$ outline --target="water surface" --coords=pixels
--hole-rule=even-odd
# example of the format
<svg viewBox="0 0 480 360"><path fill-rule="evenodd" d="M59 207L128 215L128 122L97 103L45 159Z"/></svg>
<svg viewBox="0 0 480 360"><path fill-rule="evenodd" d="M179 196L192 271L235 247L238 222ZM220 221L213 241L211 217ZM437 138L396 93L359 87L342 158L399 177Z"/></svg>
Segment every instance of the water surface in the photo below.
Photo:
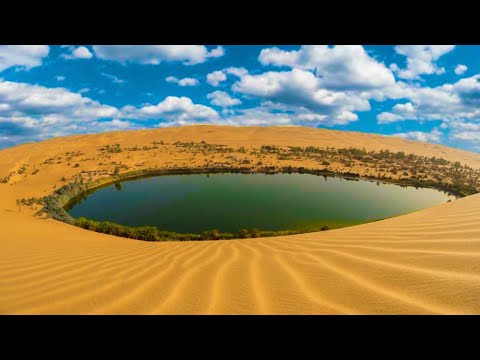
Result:
<svg viewBox="0 0 480 360"><path fill-rule="evenodd" d="M407 213L456 199L455 197L433 189L417 188L359 180L350 180L306 174L277 174L273 175L259 174L196 174L194 175L175 175L151 177L117 183L98 189L69 207L68 212L74 217L84 217L100 221L109 221L131 226L154 225L161 229L181 233L199 233L205 230L217 229L223 232L236 232L242 228L251 229L255 227L262 230L299 230L318 229L324 225L336 227L356 224Z"/></svg>

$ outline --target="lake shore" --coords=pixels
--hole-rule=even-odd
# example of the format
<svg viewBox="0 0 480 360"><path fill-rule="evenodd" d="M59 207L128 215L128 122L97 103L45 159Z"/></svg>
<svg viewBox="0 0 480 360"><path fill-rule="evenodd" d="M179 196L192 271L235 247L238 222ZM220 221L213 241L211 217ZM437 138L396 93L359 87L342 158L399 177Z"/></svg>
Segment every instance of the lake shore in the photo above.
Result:
<svg viewBox="0 0 480 360"><path fill-rule="evenodd" d="M344 219L346 215L341 212L332 213L333 208L326 209L324 203L329 201L333 205L342 198L344 191L341 189L333 188L326 193L322 186L323 182L313 184L308 176L323 177L330 184L337 181L346 180L354 181L355 183L346 183L342 186L348 195L348 186L358 187L356 182L364 188L361 192L371 189L370 182L378 185L373 187L374 191L368 198L373 200L385 192L384 188L377 188L381 181L366 181L357 177L350 177L323 171L303 169L295 169L287 171L280 168L267 172L259 170L255 171L247 168L212 168L208 169L202 168L188 168L190 169L166 170L145 170L144 175L140 175L138 172L121 174L110 179L100 179L92 184L87 183L73 188L78 190L63 191L59 189L62 193L71 196L62 209L49 208L53 216L61 212L59 220L66 219L65 222L70 222L64 213L63 209L77 219L72 223L83 228L93 231L142 240L156 241L177 240L205 240L234 239L250 237L259 237L289 235L309 232L329 230L378 220L415 211L422 207L410 208L396 214L391 212L370 214L366 220L364 214L372 211L367 208L358 212L356 221L349 217ZM135 191L136 198L131 200L135 202L134 208L142 213L142 222L133 224L130 222L140 216L126 212L120 217L114 217L108 216L109 206L115 199L115 195L110 199L106 199L89 206L97 214L99 209L104 209L100 219L89 215L88 209L80 212L73 209L77 203L81 203L96 192L109 187L113 184L120 187L127 182L133 182L144 179L160 182L164 176L172 176L176 179L180 179L179 176L188 176L184 181L189 181L190 176L198 178L199 175L212 175L212 181L216 182L217 176L242 174L243 176L229 186L236 187L235 196L229 200L223 199L224 204L213 202L211 197L200 200L202 207L222 208L226 210L216 215L217 222L203 215L204 209L197 209L198 213L203 219L202 227L192 227L184 222L172 228L168 221L165 217L170 218L172 209L161 216L156 210L153 218L150 212L142 209L142 201L150 203L153 198L160 195L156 190ZM312 194L305 198L302 191L292 198L291 202L284 202L281 213L278 206L269 207L268 200L264 199L256 206L252 207L256 201L258 191L253 183L249 182L249 189L244 189L245 194L237 199L237 194L244 188L239 180L248 175L265 175L269 177L274 175L283 176L287 180L294 181L288 176L293 176L299 180L298 176L306 176L302 182L296 184L295 189L301 189L305 187L314 185L315 189L311 188ZM263 218L270 219L265 223L267 227L275 223L275 214L279 216L286 212L292 213L287 217L291 226L286 226L284 214L276 229L265 228L256 216L254 223L250 218L250 224L245 223L251 211L256 211L258 215L263 214ZM225 229L224 225L234 221L234 214L230 219L224 217L232 203L238 209L234 211L235 215L245 206L252 208L237 220L244 222L243 226L232 228L231 226ZM290 220L296 219L298 214L302 214L303 205L292 212L291 208L296 205L301 198L302 203L309 201L311 209L308 214L302 215L310 218L309 225L301 226ZM402 184L406 192L398 201L384 199L391 205L382 205L386 212L388 207L394 206L399 201L404 204L404 197L413 191L420 192L409 201L413 204L421 198L422 190ZM196 221L195 211L191 210L194 203L184 205L184 210L178 214L179 218L185 216L195 223ZM272 177L268 187L264 188L265 194L271 194L272 187L277 179ZM173 190L168 188L163 190L159 189L160 193L166 192L159 198L159 202ZM289 188L285 187L274 199L279 199L285 196ZM116 207L131 208L131 204L124 203L120 206L117 202ZM142 232L139 226L151 226ZM311 211L320 211L317 216L312 215ZM144 200L142 194L151 193ZM351 197L356 197L356 192L361 190L355 190ZM335 197L331 196L330 192L337 193ZM62 205L68 197L58 203ZM318 198L316 205L312 197ZM349 212L350 207L346 207L344 211ZM176 223L175 217L169 221ZM421 202L423 207L427 207L426 203ZM381 182L392 185L393 182ZM123 194L115 192L119 197ZM222 226L221 218L225 218ZM232 194L226 193L227 198ZM161 176L157 180L151 179ZM232 182L235 178L229 177ZM70 184L65 187L70 189ZM163 220L158 223L159 218ZM217 187L219 192L221 187ZM318 210L323 207L323 211ZM385 196L389 195L388 191ZM139 184L131 184L134 186ZM332 216L336 218L334 221ZM324 216L330 213L327 217Z"/></svg>

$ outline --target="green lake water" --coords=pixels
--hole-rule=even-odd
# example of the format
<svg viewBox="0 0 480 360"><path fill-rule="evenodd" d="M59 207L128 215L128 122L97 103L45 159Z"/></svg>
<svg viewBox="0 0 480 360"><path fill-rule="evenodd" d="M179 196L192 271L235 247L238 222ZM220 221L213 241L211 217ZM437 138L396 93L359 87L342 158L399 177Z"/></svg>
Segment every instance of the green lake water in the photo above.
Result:
<svg viewBox="0 0 480 360"><path fill-rule="evenodd" d="M433 189L417 188L360 180L350 180L306 174L277 174L273 175L259 174L197 174L193 175L173 175L144 178L110 185L99 189L77 200L66 209L74 217L84 217L100 221L108 221L131 226L154 225L161 229L181 233L199 233L205 230L217 229L223 232L236 232L242 228L268 230L317 230L324 225L335 227L357 224L407 213L436 205L455 199L455 197Z"/></svg>

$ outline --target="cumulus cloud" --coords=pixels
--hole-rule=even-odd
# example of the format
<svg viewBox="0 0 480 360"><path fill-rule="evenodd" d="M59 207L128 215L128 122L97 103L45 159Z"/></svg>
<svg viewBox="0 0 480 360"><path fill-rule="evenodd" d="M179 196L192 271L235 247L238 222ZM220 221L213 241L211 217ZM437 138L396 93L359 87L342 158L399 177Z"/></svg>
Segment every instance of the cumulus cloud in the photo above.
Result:
<svg viewBox="0 0 480 360"><path fill-rule="evenodd" d="M213 105L219 106L222 107L228 107L238 105L242 103L240 99L232 98L228 93L221 91L215 91L207 95L207 97Z"/></svg>
<svg viewBox="0 0 480 360"><path fill-rule="evenodd" d="M59 81L63 81L67 78L64 76L55 76L56 80Z"/></svg>
<svg viewBox="0 0 480 360"><path fill-rule="evenodd" d="M235 75L233 76L239 77L246 76L244 75L248 74L248 70L242 67L228 67L228 68L221 70L224 72L228 74Z"/></svg>
<svg viewBox="0 0 480 360"><path fill-rule="evenodd" d="M193 78L187 78L179 79L173 76L169 76L164 80L170 83L175 83L182 87L191 86L196 86L200 83L199 82L197 79Z"/></svg>
<svg viewBox="0 0 480 360"><path fill-rule="evenodd" d="M314 127L318 125L324 125L329 126L349 123L358 119L356 114L346 111L334 118L330 116L318 114L305 109L301 109L288 107L276 108L269 103L265 103L257 108L239 109L234 111L230 110L225 116L217 120L216 123L228 125L251 126L309 126Z"/></svg>
<svg viewBox="0 0 480 360"><path fill-rule="evenodd" d="M383 112L377 115L377 122L380 124L384 124L391 123L403 120L404 119L400 116L392 113L387 112Z"/></svg>
<svg viewBox="0 0 480 360"><path fill-rule="evenodd" d="M210 58L217 58L224 55L224 49L220 46L210 50L205 46L201 45L94 45L93 49L97 57L104 60L110 60L124 63L131 62L135 63L157 65L163 62L179 61L186 65L193 65L205 62Z"/></svg>
<svg viewBox="0 0 480 360"><path fill-rule="evenodd" d="M460 75L461 75L467 71L468 69L468 67L467 66L462 64L458 64L455 68L454 70L455 74Z"/></svg>
<svg viewBox="0 0 480 360"><path fill-rule="evenodd" d="M208 83L211 85L216 87L220 85L219 84L227 79L227 75L222 71L214 71L214 72L207 74L207 76L206 78Z"/></svg>
<svg viewBox="0 0 480 360"><path fill-rule="evenodd" d="M91 99L84 97L80 94L71 92L63 88L49 88L41 86L7 81L2 81L0 84L0 104L6 105L0 113L2 115L8 114L15 115L20 113L41 115L44 114L55 114L75 117L78 118L90 118L114 116L118 111L113 107L102 105Z"/></svg>
<svg viewBox="0 0 480 360"><path fill-rule="evenodd" d="M233 114L221 120L220 123L225 125L246 126L281 126L292 125L293 121L290 114L284 113L272 113L267 109L261 107L257 108L239 110L237 114Z"/></svg>
<svg viewBox="0 0 480 360"><path fill-rule="evenodd" d="M49 53L49 46L45 45L0 45L0 72L12 67L19 67L29 69L42 65L43 59L47 57Z"/></svg>
<svg viewBox="0 0 480 360"><path fill-rule="evenodd" d="M405 79L419 79L420 75L427 74L442 74L446 71L443 67L439 68L435 63L440 57L452 51L456 47L453 45L399 45L395 47L395 51L399 54L407 57L407 67L404 69L400 69L395 63L392 67L396 72L398 77Z"/></svg>
<svg viewBox="0 0 480 360"><path fill-rule="evenodd" d="M395 81L393 74L384 64L369 56L361 45L340 45L332 47L325 45L304 45L299 50L287 51L275 47L262 50L259 56L259 60L263 65L282 66L307 70L314 71L316 76L321 79L321 84L324 88L336 90L365 90L385 87L393 85Z"/></svg>
<svg viewBox="0 0 480 360"><path fill-rule="evenodd" d="M95 122L102 119L116 118L120 113L117 108L107 105L103 105L96 101L63 88L49 88L41 86L7 81L0 81L0 135L9 137L9 141L22 141L41 140L49 137L81 132L89 132Z"/></svg>
<svg viewBox="0 0 480 360"><path fill-rule="evenodd" d="M67 54L62 54L62 57L66 59L89 59L93 57L93 55L87 47L83 46L75 47L73 46L69 47L69 48L71 52Z"/></svg>
<svg viewBox="0 0 480 360"><path fill-rule="evenodd" d="M450 129L450 138L454 140L458 140L475 143L478 142L480 146L480 122L472 123L474 122L467 122L463 120L452 121L447 123L441 124L446 128Z"/></svg>
<svg viewBox="0 0 480 360"><path fill-rule="evenodd" d="M412 132L398 133L391 135L407 139L416 140L426 142L433 142L437 143L441 141L442 132L437 129L433 129L431 132L411 131Z"/></svg>
<svg viewBox="0 0 480 360"><path fill-rule="evenodd" d="M126 118L151 119L160 119L174 121L201 121L214 120L218 117L218 113L214 109L204 105L198 104L194 104L190 98L184 97L168 96L161 102L156 105L147 105L140 108L136 108L129 106L122 108L122 115Z"/></svg>
<svg viewBox="0 0 480 360"><path fill-rule="evenodd" d="M211 85L217 87L222 82L226 81L227 79L227 75L233 75L240 78L248 74L248 70L242 67L229 67L224 69L215 71L208 74L207 75L207 82Z"/></svg>
<svg viewBox="0 0 480 360"><path fill-rule="evenodd" d="M464 78L453 84L446 84L435 87L422 87L415 85L411 85L403 84L397 87L395 96L391 96L391 98L406 98L410 100L407 104L398 104L393 107L391 112L385 112L378 115L377 119L379 123L385 123L406 120L435 120L452 121L462 119L480 119L480 75L476 75L469 78Z"/></svg>
<svg viewBox="0 0 480 360"><path fill-rule="evenodd" d="M451 136L453 139L469 141L480 141L480 131L473 132L471 131L463 131L459 132L456 132L451 134Z"/></svg>
<svg viewBox="0 0 480 360"><path fill-rule="evenodd" d="M303 109L322 115L326 115L333 119L338 119L342 124L349 118L353 121L358 117L351 115L344 115L353 111L363 111L370 110L370 105L367 99L353 93L329 90L322 87L322 80L316 77L312 72L299 69L294 69L290 71L274 72L268 72L257 75L245 75L231 87L233 90L247 95L259 97L263 100L278 104L282 104L295 107L299 110Z"/></svg>

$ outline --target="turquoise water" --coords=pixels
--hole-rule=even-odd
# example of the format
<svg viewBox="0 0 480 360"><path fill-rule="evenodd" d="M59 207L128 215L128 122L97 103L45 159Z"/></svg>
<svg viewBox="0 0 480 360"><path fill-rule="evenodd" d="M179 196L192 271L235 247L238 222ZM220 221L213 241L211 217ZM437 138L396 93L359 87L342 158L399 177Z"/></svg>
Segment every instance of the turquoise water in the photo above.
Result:
<svg viewBox="0 0 480 360"><path fill-rule="evenodd" d="M356 224L407 213L456 199L455 197L433 189L408 187L360 180L350 180L306 174L277 174L273 175L259 174L197 174L193 175L175 175L144 178L133 181L126 181L101 188L73 204L67 210L74 217L84 217L100 221L109 221L131 226L154 225L161 229L181 233L197 233L215 228L223 232L236 232L242 228L251 229L255 227L262 230L299 230L318 229L324 225L335 227Z"/></svg>

